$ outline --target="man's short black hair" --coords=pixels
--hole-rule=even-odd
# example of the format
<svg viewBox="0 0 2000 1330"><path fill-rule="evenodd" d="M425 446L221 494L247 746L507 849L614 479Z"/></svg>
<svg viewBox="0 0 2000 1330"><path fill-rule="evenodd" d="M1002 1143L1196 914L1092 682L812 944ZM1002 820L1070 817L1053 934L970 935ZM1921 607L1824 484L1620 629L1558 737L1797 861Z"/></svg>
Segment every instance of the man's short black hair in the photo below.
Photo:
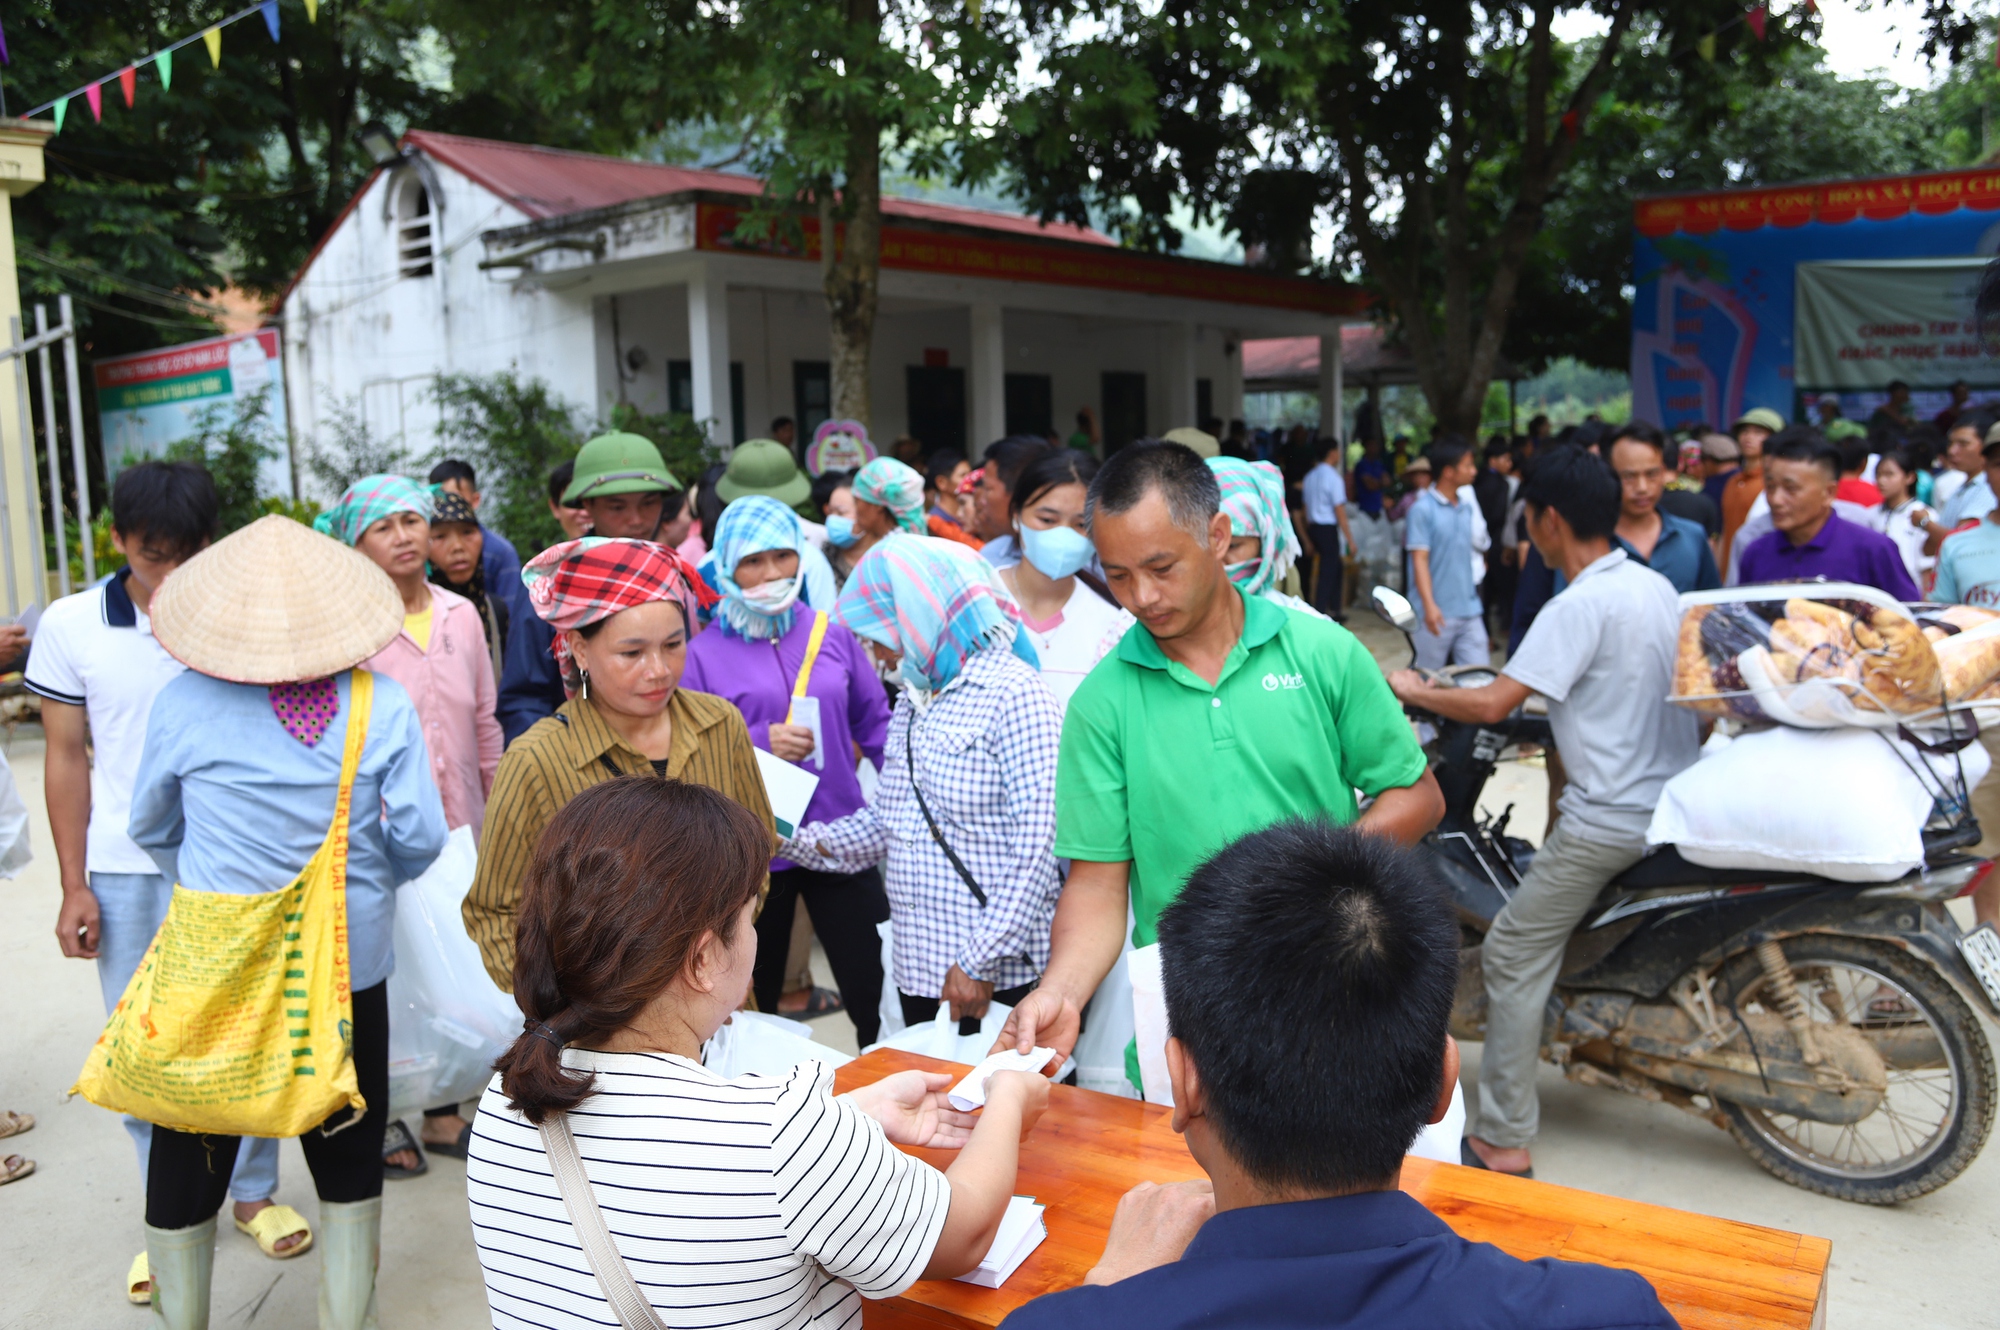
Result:
<svg viewBox="0 0 2000 1330"><path fill-rule="evenodd" d="M210 473L200 465L185 461L146 461L125 468L116 479L111 496L112 528L128 542L135 539L154 552L180 561L189 558L215 538L219 520L220 498Z"/></svg>
<svg viewBox="0 0 2000 1330"><path fill-rule="evenodd" d="M1893 394L1899 391L1909 391L1910 385L1906 382L1899 379L1890 382L1887 386L1886 392Z"/></svg>
<svg viewBox="0 0 2000 1330"><path fill-rule="evenodd" d="M1664 459L1670 451L1670 445L1663 431L1649 422L1636 419L1616 428L1608 446L1614 446L1619 442L1628 440L1638 442L1654 448Z"/></svg>
<svg viewBox="0 0 2000 1330"><path fill-rule="evenodd" d="M430 471L428 477L429 484L443 485L455 480L461 481L476 491L478 487L476 472L470 464L460 459L448 458L437 463Z"/></svg>
<svg viewBox="0 0 2000 1330"><path fill-rule="evenodd" d="M770 424L771 435L775 436L782 428L794 425L794 421L792 417L782 415L773 419Z"/></svg>
<svg viewBox="0 0 2000 1330"><path fill-rule="evenodd" d="M1814 426L1800 424L1791 426L1773 436L1765 443L1764 456L1767 464L1772 460L1813 463L1825 471L1831 482L1838 482L1841 472L1841 451Z"/></svg>
<svg viewBox="0 0 2000 1330"><path fill-rule="evenodd" d="M1532 463L1520 494L1532 510L1554 509L1568 522L1576 538L1584 540L1611 536L1620 515L1622 486L1606 460L1575 445L1562 445L1541 452Z"/></svg>
<svg viewBox="0 0 2000 1330"><path fill-rule="evenodd" d="M926 461L927 472L930 477L941 480L959 465L968 461L963 453L955 448L945 447L932 452Z"/></svg>
<svg viewBox="0 0 2000 1330"><path fill-rule="evenodd" d="M1850 436L1836 443L1840 474L1860 473L1865 469L1869 455L1876 450L1885 451L1896 444L1894 440L1885 440L1878 446L1870 436Z"/></svg>
<svg viewBox="0 0 2000 1330"><path fill-rule="evenodd" d="M563 496L574 476L574 459L562 463L551 471L548 482L548 495L550 503L558 507L565 507Z"/></svg>
<svg viewBox="0 0 2000 1330"><path fill-rule="evenodd" d="M813 504L824 513L828 502L837 490L852 487L853 471L831 469L822 473L813 480L810 493Z"/></svg>
<svg viewBox="0 0 2000 1330"><path fill-rule="evenodd" d="M1510 456L1513 449L1510 441L1506 435L1497 433L1490 437L1484 449L1484 456L1486 460L1491 461L1503 456Z"/></svg>
<svg viewBox="0 0 2000 1330"><path fill-rule="evenodd" d="M1032 435L1010 435L988 445L984 451L983 462L986 467L997 467L997 477L1001 485L1010 493L1023 470L1040 455L1051 450L1052 446L1046 438Z"/></svg>
<svg viewBox="0 0 2000 1330"><path fill-rule="evenodd" d="M1471 446L1461 435L1447 434L1435 439L1426 450L1426 455L1431 459L1434 477L1456 465L1471 453Z"/></svg>
<svg viewBox="0 0 2000 1330"><path fill-rule="evenodd" d="M1156 489L1164 499L1173 523L1205 542L1210 521L1219 510L1220 492L1215 476L1198 454L1181 444L1141 439L1115 452L1090 483L1086 505L1086 526L1092 526L1099 514L1117 515L1129 511Z"/></svg>
<svg viewBox="0 0 2000 1330"><path fill-rule="evenodd" d="M1209 1116L1229 1156L1262 1185L1342 1192L1380 1184L1394 1175L1441 1094L1445 1042L1458 979L1458 931L1452 906L1424 859L1379 837L1322 820L1293 819L1240 838L1201 864L1157 924L1169 1026L1198 1071Z"/></svg>
<svg viewBox="0 0 2000 1330"><path fill-rule="evenodd" d="M1956 416L1951 427L1951 433L1961 429L1973 429L1983 438L1996 422L1996 417L1991 411L1984 409L1964 411Z"/></svg>

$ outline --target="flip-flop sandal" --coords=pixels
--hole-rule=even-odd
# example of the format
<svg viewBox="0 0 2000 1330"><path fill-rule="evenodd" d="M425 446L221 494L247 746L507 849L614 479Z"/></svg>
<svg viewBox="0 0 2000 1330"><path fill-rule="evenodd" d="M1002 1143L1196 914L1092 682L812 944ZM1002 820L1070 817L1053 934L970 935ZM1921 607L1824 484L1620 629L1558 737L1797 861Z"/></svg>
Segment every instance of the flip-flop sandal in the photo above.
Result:
<svg viewBox="0 0 2000 1330"><path fill-rule="evenodd" d="M385 1131L383 1149L385 1178L400 1180L422 1176L429 1170L424 1150L401 1119L389 1123ZM389 1157L405 1150L413 1152L419 1163L413 1168L390 1164Z"/></svg>
<svg viewBox="0 0 2000 1330"><path fill-rule="evenodd" d="M126 1295L130 1303L141 1306L149 1306L152 1300L150 1273L147 1252L141 1251L132 1261L126 1277Z"/></svg>
<svg viewBox="0 0 2000 1330"><path fill-rule="evenodd" d="M467 1122L453 1142L441 1143L426 1143L425 1148L432 1154L462 1160L467 1160L469 1142L473 1132L472 1125Z"/></svg>
<svg viewBox="0 0 2000 1330"><path fill-rule="evenodd" d="M25 1133L35 1127L35 1119L32 1115L0 1110L0 1138L5 1138Z"/></svg>
<svg viewBox="0 0 2000 1330"><path fill-rule="evenodd" d="M1495 1172L1501 1176L1516 1177L1533 1179L1534 1173L1532 1167L1519 1173L1513 1173L1494 1169L1482 1159L1472 1147L1468 1138L1461 1138L1461 1161L1463 1165L1482 1170Z"/></svg>
<svg viewBox="0 0 2000 1330"><path fill-rule="evenodd" d="M237 1230L252 1237L266 1256L281 1260L291 1259L308 1251L313 1244L313 1235L307 1220L289 1205L273 1204L260 1211L249 1220L234 1220ZM287 1250L278 1250L275 1245L279 1240L302 1234L304 1239Z"/></svg>
<svg viewBox="0 0 2000 1330"><path fill-rule="evenodd" d="M18 1155L9 1155L0 1160L0 1186L29 1176L35 1172L35 1162Z"/></svg>
<svg viewBox="0 0 2000 1330"><path fill-rule="evenodd" d="M838 991L815 986L810 991L807 1003L804 1007L794 1011L779 1011L779 1015L787 1019L807 1020L844 1011L844 1002Z"/></svg>

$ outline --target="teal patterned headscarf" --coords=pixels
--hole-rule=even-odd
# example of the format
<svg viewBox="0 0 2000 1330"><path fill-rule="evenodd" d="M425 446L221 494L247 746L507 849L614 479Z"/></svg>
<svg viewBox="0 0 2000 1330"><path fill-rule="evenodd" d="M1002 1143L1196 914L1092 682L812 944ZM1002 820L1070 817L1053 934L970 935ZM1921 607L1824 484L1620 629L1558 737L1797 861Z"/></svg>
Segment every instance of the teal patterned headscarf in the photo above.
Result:
<svg viewBox="0 0 2000 1330"><path fill-rule="evenodd" d="M916 535L924 535L927 529L923 501L924 484L922 475L894 458L878 457L864 465L853 478L852 493L856 499L880 506L888 510L900 528Z"/></svg>
<svg viewBox="0 0 2000 1330"><path fill-rule="evenodd" d="M313 524L316 531L339 540L352 548L366 530L376 522L397 512L408 511L416 513L428 522L433 518L434 504L431 491L425 486L399 475L381 473L363 477L351 484L334 505L317 516Z"/></svg>

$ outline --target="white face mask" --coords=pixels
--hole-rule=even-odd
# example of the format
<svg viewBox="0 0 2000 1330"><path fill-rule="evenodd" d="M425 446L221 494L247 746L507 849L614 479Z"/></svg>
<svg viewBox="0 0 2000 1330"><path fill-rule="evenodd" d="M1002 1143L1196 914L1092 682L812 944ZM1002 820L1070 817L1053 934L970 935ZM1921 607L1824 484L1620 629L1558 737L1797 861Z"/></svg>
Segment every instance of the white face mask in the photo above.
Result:
<svg viewBox="0 0 2000 1330"><path fill-rule="evenodd" d="M798 598L802 589L802 579L797 576L775 579L742 590L742 596L747 606L764 614L776 614L790 607Z"/></svg>

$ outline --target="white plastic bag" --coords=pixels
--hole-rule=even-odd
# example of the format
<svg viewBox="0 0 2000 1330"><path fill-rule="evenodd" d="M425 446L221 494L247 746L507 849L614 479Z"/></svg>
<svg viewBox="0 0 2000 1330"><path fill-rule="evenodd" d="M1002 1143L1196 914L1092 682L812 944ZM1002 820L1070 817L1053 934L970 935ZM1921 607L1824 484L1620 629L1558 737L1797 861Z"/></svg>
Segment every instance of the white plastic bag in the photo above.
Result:
<svg viewBox="0 0 2000 1330"><path fill-rule="evenodd" d="M877 924L883 980L882 990L879 1001L879 1026L878 1041L885 1040L903 1031L906 1027L894 978L893 949L893 922L885 919Z"/></svg>
<svg viewBox="0 0 2000 1330"><path fill-rule="evenodd" d="M522 1016L512 996L499 990L485 971L478 949L466 933L460 908L476 869L476 851L469 826L452 831L440 856L424 874L398 888L394 940L395 969L387 984L390 1019L390 1117L394 1117L478 1097L493 1077L492 1063L522 1031Z"/></svg>
<svg viewBox="0 0 2000 1330"><path fill-rule="evenodd" d="M1013 1008L1004 1004L992 1002L976 1034L958 1035L958 1023L950 1017L950 1003L941 1003L937 1015L932 1021L916 1026L909 1026L871 1046L867 1051L887 1047L954 1062L976 1065L983 1061L999 1036Z"/></svg>
<svg viewBox="0 0 2000 1330"><path fill-rule="evenodd" d="M0 878L13 878L33 859L29 830L30 813L17 788L11 769L4 756L0 754Z"/></svg>
<svg viewBox="0 0 2000 1330"><path fill-rule="evenodd" d="M735 1012L703 1047L703 1066L727 1079L750 1073L782 1078L802 1061L815 1059L836 1068L852 1060L851 1056L811 1040L811 1026L777 1016L748 1010Z"/></svg>
<svg viewBox="0 0 2000 1330"><path fill-rule="evenodd" d="M1129 975L1130 927L1128 922L1125 949L1097 989L1085 1010L1084 1029L1074 1049L1078 1087L1127 1098L1139 1097L1127 1078L1125 1052L1135 1033L1131 979Z"/></svg>
<svg viewBox="0 0 2000 1330"><path fill-rule="evenodd" d="M1128 953L1139 1063L1144 1084L1144 1098L1149 1102L1170 1106L1174 1103L1164 1054L1168 1028L1161 978L1159 946L1155 943ZM1412 1156L1456 1164L1461 1162L1460 1143L1465 1133L1466 1113L1461 1085L1454 1084L1452 1099L1444 1119L1423 1127L1407 1152Z"/></svg>
<svg viewBox="0 0 2000 1330"><path fill-rule="evenodd" d="M1967 791L1977 786L1992 764L1982 744L1968 743L1955 755L1927 755L1888 733L1856 729L1810 730L1781 727L1742 735L1717 748L1712 742L1698 762L1670 779L1663 788L1646 838L1650 844L1673 844L1687 861L1704 866L1808 872L1846 882L1890 881L1923 864L1922 832L1939 790L1954 791L1961 761Z"/></svg>

